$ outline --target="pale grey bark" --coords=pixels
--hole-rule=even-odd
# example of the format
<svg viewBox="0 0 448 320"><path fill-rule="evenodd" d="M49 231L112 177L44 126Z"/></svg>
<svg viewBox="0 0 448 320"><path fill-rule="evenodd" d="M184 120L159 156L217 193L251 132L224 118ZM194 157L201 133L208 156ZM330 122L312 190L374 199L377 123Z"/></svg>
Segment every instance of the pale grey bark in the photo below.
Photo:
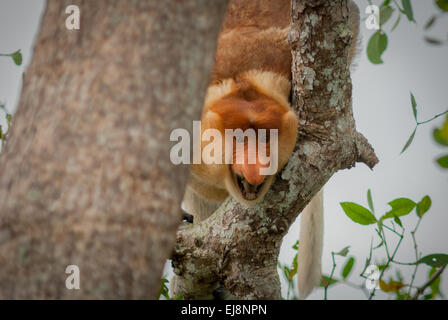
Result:
<svg viewBox="0 0 448 320"><path fill-rule="evenodd" d="M174 128L191 129L192 120L198 119L214 54L217 36L227 0L179 0L167 1L145 0L97 0L93 1L49 0L43 19L31 64L26 73L21 98L7 146L0 159L0 298L154 298L159 288L164 263L171 253L180 216L180 206L187 175L187 167L175 166L169 161L170 133ZM72 4L79 5L81 12L81 30L68 31L65 26L65 8ZM66 267L72 264L80 267L80 290L66 290Z"/></svg>
<svg viewBox="0 0 448 320"><path fill-rule="evenodd" d="M228 199L210 218L196 225L185 226L178 233L173 263L177 274L181 275L186 298L197 298L203 296L219 282L234 296L240 299L281 299L277 267L277 259L283 237L300 212L336 171L354 166L356 162L363 162L371 168L378 162L373 150L364 137L356 131L352 112L351 93L352 88L349 68L350 48L353 38L348 19L348 2L344 0L325 1L295 0L292 4L292 23L289 38L293 55L293 106L299 117L299 138L295 149L288 164L278 176L271 190L267 195L264 202L250 210Z"/></svg>

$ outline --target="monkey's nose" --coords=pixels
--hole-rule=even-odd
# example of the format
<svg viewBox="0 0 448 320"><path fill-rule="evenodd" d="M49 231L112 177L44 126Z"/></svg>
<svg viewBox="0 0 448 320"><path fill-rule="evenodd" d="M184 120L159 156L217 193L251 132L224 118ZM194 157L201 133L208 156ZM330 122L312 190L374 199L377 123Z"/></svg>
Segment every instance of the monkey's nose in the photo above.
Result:
<svg viewBox="0 0 448 320"><path fill-rule="evenodd" d="M249 183L254 186L257 186L263 183L264 181L265 176L261 175L260 174L260 166L256 165L247 165L244 167L246 167L243 173L245 178L248 182Z"/></svg>
<svg viewBox="0 0 448 320"><path fill-rule="evenodd" d="M263 183L265 178L265 176L260 174L260 173L262 166L259 164L248 164L244 163L246 164L234 164L233 167L234 172L244 177L247 182L256 189L256 187ZM249 188L249 186L246 187Z"/></svg>

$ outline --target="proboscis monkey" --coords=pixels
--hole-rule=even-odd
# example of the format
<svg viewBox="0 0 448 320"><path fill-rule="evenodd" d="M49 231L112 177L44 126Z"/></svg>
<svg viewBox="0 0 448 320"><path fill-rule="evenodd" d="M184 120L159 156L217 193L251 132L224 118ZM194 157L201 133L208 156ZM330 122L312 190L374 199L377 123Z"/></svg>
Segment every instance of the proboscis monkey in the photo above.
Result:
<svg viewBox="0 0 448 320"><path fill-rule="evenodd" d="M262 200L278 173L288 161L296 143L298 128L298 119L290 105L291 69L291 49L287 41L290 22L290 0L230 0L226 15L219 38L214 67L205 100L201 120L201 130L215 129L225 135L225 129L254 129L255 136L238 139L233 139L232 163L228 163L224 150L228 140L222 143L222 164L208 164L204 163L191 165L191 175L184 198L184 209L193 216L195 223L207 219L229 195L244 205L249 207ZM301 214L301 227L298 260L298 273L300 297L305 298L320 281L323 228L323 204L321 191L312 200ZM359 12L357 6L350 0L349 5L349 23L356 41L359 28ZM259 148L264 148L267 158L276 160L277 170L272 174L265 175L260 172L269 165L258 153ZM278 142L274 149L269 133L261 137L259 129L277 129L276 141ZM354 56L356 45L354 40L350 52L350 62ZM255 148L248 148L251 137L258 142ZM210 141L202 141L204 149ZM242 152L236 153L237 145Z"/></svg>

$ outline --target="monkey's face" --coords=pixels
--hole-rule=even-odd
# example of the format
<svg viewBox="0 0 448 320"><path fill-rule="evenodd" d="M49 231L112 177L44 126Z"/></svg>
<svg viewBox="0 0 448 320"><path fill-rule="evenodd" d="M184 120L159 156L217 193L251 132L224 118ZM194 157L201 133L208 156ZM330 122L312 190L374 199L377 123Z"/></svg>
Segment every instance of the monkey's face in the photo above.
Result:
<svg viewBox="0 0 448 320"><path fill-rule="evenodd" d="M244 204L250 206L261 200L268 190L274 179L278 163L276 147L278 142L272 143L274 145L271 152L271 140L268 135L264 134L265 130L254 131L252 136L234 139L232 159L232 163L228 165L228 173L226 177L226 187L230 194L237 200ZM277 139L278 128L273 135L273 139Z"/></svg>
<svg viewBox="0 0 448 320"><path fill-rule="evenodd" d="M223 134L224 140L222 146L224 165L213 165L208 172L220 172L219 177L209 176L209 181L214 180L215 184L223 184L226 190L239 202L249 207L262 200L272 184L277 173L288 161L295 145L297 133L297 118L293 112L280 105L270 98L260 96L250 101L236 97L223 98L212 106L203 117L203 129L212 128L217 129Z"/></svg>

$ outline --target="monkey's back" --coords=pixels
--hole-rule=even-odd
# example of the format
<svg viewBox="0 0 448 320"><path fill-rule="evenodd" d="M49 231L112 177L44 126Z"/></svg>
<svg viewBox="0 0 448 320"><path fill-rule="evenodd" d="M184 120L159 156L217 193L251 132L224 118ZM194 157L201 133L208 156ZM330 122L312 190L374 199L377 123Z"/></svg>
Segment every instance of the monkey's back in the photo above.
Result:
<svg viewBox="0 0 448 320"><path fill-rule="evenodd" d="M286 40L289 29L290 19L290 0L230 0L219 38L212 78L212 84L224 79L230 78L237 79L241 73L252 70L270 71L281 74L290 79L291 61L290 47Z"/></svg>
<svg viewBox="0 0 448 320"><path fill-rule="evenodd" d="M248 26L255 26L261 29L267 29L273 27L277 27L281 29L288 27L290 22L290 0L230 0L228 6L225 19L223 23L222 30L223 32L237 27Z"/></svg>

